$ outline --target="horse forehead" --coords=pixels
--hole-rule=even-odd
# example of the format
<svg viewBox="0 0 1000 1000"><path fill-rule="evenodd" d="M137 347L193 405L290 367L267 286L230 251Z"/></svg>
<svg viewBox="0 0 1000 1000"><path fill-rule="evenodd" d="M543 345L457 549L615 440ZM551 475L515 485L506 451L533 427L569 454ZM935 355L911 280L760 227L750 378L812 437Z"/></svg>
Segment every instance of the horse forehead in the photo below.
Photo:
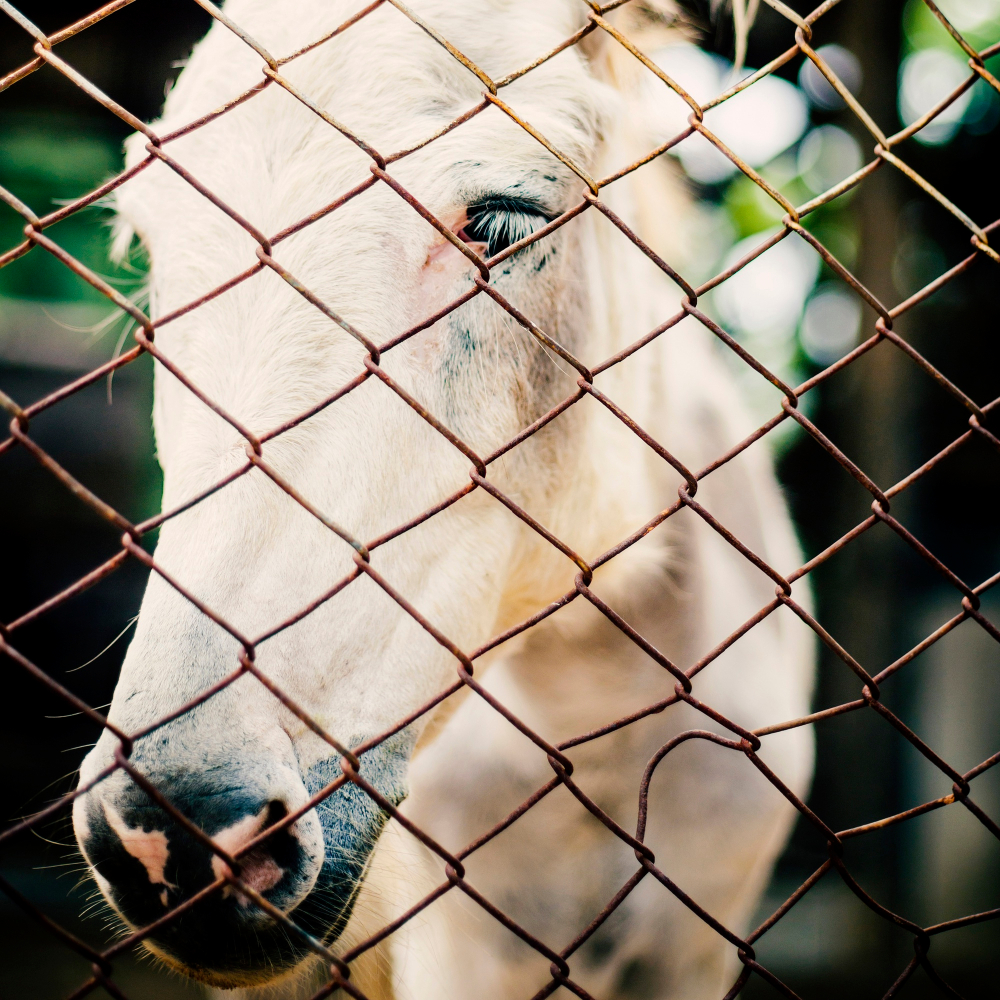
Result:
<svg viewBox="0 0 1000 1000"><path fill-rule="evenodd" d="M388 2L340 34L278 68L281 74L298 92L386 154L394 143L427 138L428 121L440 126L474 105L485 89L483 79ZM579 22L578 0L463 0L412 0L413 13L495 79L523 67L569 36ZM274 82L266 101L255 98L195 132L205 147L265 152L274 163L308 154L316 134L334 129ZM180 127L263 81L260 56L219 23L196 50L167 103L164 128ZM354 13L355 0L297 0L279 5L270 0L241 0L227 4L227 12L279 58L323 38L341 17ZM592 103L579 53L573 48L513 84L511 96L549 107L557 118L579 113L579 105ZM185 137L179 145L201 145ZM340 159L353 151L343 147Z"/></svg>
<svg viewBox="0 0 1000 1000"><path fill-rule="evenodd" d="M440 97L481 93L485 82L458 57L464 57L494 79L520 69L562 41L582 25L580 0L409 0L409 10L429 31L424 31L404 13L387 2L339 34L317 45L340 21L356 13L356 0L229 0L225 12L278 59L314 44L311 50L278 67L283 76L308 88L307 95L320 101L328 96L340 106L330 111L382 112L389 118ZM260 55L217 22L194 54L178 88L192 89L192 71L197 63L197 92L231 100L234 86L260 83L263 67ZM578 58L575 47L554 60L564 70ZM532 70L532 78L547 75L552 66L546 65L541 74ZM184 103L173 94L169 106ZM444 38L454 50L450 52L439 40Z"/></svg>
<svg viewBox="0 0 1000 1000"><path fill-rule="evenodd" d="M279 68L293 87L384 154L420 142L476 103L485 87L480 79L388 2L339 35ZM259 94L171 143L169 151L212 191L265 232L275 232L322 206L322 193L345 191L367 177L370 160L356 145L275 82ZM581 20L577 0L411 0L412 11L495 78L527 64L568 36ZM560 174L560 166L527 132L492 108L400 163L395 171L423 186L429 196L445 200L471 171L499 173L539 169ZM596 133L600 101L579 55L574 48L515 82L504 97L572 156L586 155ZM158 133L180 128L263 81L261 57L218 22L196 50L168 99ZM204 227L229 235L234 225L164 167L145 172L120 191L118 205L124 218L158 249L178 250L204 236ZM226 14L271 52L283 56L319 39L356 10L355 0L298 0L277 4L270 0L229 0ZM387 221L384 204L378 213L370 197L337 214L338 224L370 213ZM132 164L147 155L144 137L130 139L129 159ZM402 205L389 205L389 215L398 215Z"/></svg>
<svg viewBox="0 0 1000 1000"><path fill-rule="evenodd" d="M556 42L582 26L584 10L579 0L466 0L407 0L406 9L427 27L459 49L487 72L497 76L518 66L501 67L504 60L531 52L534 58L546 50L531 51L551 39ZM287 0L279 4L271 0L228 0L226 13L249 31L278 58L316 42L359 11L357 0ZM422 30L400 9L387 2L336 38L333 48L346 45L372 28L396 59L399 51L392 43L401 42L411 52L420 54L432 51ZM373 52L372 70L386 67Z"/></svg>

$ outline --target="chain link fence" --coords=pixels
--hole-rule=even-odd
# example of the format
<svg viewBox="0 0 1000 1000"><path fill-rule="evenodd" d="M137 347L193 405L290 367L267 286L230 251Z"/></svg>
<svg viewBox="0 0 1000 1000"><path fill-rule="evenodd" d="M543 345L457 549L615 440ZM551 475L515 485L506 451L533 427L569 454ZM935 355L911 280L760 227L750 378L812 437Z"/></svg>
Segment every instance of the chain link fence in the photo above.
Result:
<svg viewBox="0 0 1000 1000"><path fill-rule="evenodd" d="M0 268L28 254L49 254L135 321L134 347L34 402L0 393L11 423L0 456L25 452L70 493L121 533L120 551L44 602L0 627L0 645L9 669L24 671L75 711L112 732L119 742L114 763L95 779L0 832L2 849L69 811L74 800L115 771L124 771L180 825L228 866L228 872L157 921L97 951L61 926L4 878L0 886L15 905L90 964L93 973L70 994L76 999L102 989L117 999L127 996L115 980L115 962L165 923L179 918L206 895L235 886L322 961L328 977L317 998L341 991L364 998L351 976L352 964L446 893L461 893L551 963L551 978L538 999L564 988L578 997L590 997L574 977L574 956L643 880L655 881L731 946L743 968L726 997L733 998L756 976L787 997L798 995L757 957L755 946L825 878L840 879L874 914L912 936L913 954L885 995L894 996L920 967L945 996L960 995L935 969L932 944L941 935L1000 916L1000 907L922 927L884 905L863 888L844 859L845 844L938 809L964 809L996 838L1000 828L975 799L975 780L1000 761L999 752L963 772L953 766L884 703L883 690L917 657L967 620L998 641L1000 630L980 609L982 595L1000 580L1000 573L978 582L964 580L923 543L894 513L894 500L975 439L1000 447L989 417L1000 401L976 402L894 329L896 321L973 268L991 268L1000 261L990 237L999 222L977 222L898 155L899 146L936 120L981 79L1000 93L1000 83L984 65L1000 46L977 52L931 0L923 0L968 58L968 78L916 122L888 136L812 45L814 27L839 1L829 0L804 17L778 0L765 1L787 21L788 50L702 106L618 29L613 12L631 2L589 3L583 28L528 65L496 81L399 0L376 0L299 52L277 57L207 0L194 0L264 62L259 84L182 128L161 136L58 55L58 46L134 2L115 0L56 33L46 34L7 0L0 0L8 28L30 36L36 56L0 79L1 92L43 70L54 71L146 138L144 159L88 193L44 215L2 187L0 197L23 221L24 241L2 250ZM691 739L711 741L765 777L827 844L828 858L752 932L743 937L716 919L660 869L642 834L651 770L677 746ZM241 651L229 674L176 712L139 732L123 732L19 649L18 633L132 561L155 573L239 643ZM134 744L247 675L256 679L341 757L343 774L232 856L192 823L129 759ZM135 524L76 478L34 439L33 424L46 411L147 354L235 430L246 445L246 459L235 472L175 508ZM257 471L353 548L354 568L326 593L260 637L244 635L160 566L142 542L155 530L234 481ZM405 914L341 954L327 947L240 878L240 858L298 820L348 782L354 784L441 860L442 884ZM351 749L259 670L254 655L260 642L290 626L361 577L368 577L455 659L455 682L391 729ZM156 331L269 268L363 346L367 356L355 376L311 409L271 429L247 427L202 390L157 346ZM472 463L469 479L441 503L376 539L357 538L314 506L267 461L268 444L369 381L378 380ZM476 491L485 491L577 565L576 585L559 600L475 650L462 650L380 572L378 549ZM387 343L379 344L339 316L280 262L280 243L379 184L394 192L467 258L475 271L473 286L460 298ZM464 690L484 699L538 747L553 775L505 819L460 852L449 851L414 824L359 773L362 755ZM112 194L129 179L158 161L166 165L247 232L256 244L256 257L229 280L167 315L151 315L49 236L50 228ZM587 396L600 403L684 478L676 501L605 553L579 553L548 531L489 478L492 464ZM382 357L476 296L487 296L578 375L575 391L491 455L480 455L382 368ZM586 212L598 212L684 291L675 313L625 350L588 366L524 315L489 282L492 268ZM276 234L265 234L191 174L170 152L172 143L273 87L282 88L371 158L371 177ZM677 685L670 697L558 745L551 745L478 682L475 661L581 598L591 604L674 677ZM404 151L379 151L296 88L283 73L287 64L351 28L382 6L410 19L482 84L482 100L444 128ZM682 669L663 656L590 589L591 575L687 507L775 583L775 598L698 661ZM490 108L499 109L577 175L582 185L578 203L534 233L485 260L396 179L392 165ZM466 880L465 861L561 785L636 855L635 873L572 941L540 941ZM602 33L690 106L687 128L609 177L594 178L503 99L506 86L594 33ZM733 355L781 391L781 408L752 434L702 469L691 469L595 385L596 377L636 354L689 316L700 322ZM785 212L780 230L730 267L697 287L653 251L602 199L602 191L697 133L709 141ZM770 566L695 498L700 483L787 421L793 421L871 497L871 514L798 568ZM784 239L803 240L877 315L868 338L832 365L797 386L787 384L702 309L703 297ZM705 113L783 67L811 60L871 137L874 152L861 169L803 205L796 205L728 147L706 126ZM767 736L851 713L869 713L896 732L945 777L950 793L849 829L836 830L789 789L757 755ZM855 659L794 596L793 587L867 532L891 531L932 567L953 593L953 616L880 671ZM838 372L875 350L898 353L928 374L967 415L967 429L893 485L880 485L809 418L799 403ZM809 214L856 189L879 171L897 171L969 231L970 253L902 302L881 302L808 228ZM693 678L783 605L793 611L857 680L853 699L751 733L697 698ZM664 746L651 763L636 798L637 830L625 830L575 783L569 751L682 703L696 709L731 735L687 730Z"/></svg>

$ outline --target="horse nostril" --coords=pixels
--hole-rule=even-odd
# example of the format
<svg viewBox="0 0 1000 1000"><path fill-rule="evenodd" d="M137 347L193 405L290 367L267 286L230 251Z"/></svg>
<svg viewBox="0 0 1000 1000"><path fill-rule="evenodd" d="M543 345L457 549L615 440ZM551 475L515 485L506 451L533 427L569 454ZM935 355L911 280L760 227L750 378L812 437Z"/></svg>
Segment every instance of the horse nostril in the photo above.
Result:
<svg viewBox="0 0 1000 1000"><path fill-rule="evenodd" d="M285 872L271 855L262 847L256 847L239 859L240 871L239 879L241 884L259 894L265 893L276 886L284 876ZM237 894L244 895L236 888Z"/></svg>
<svg viewBox="0 0 1000 1000"><path fill-rule="evenodd" d="M267 811L262 828L266 830L278 823L288 815L288 810L284 802L277 800L271 800L267 806Z"/></svg>
<svg viewBox="0 0 1000 1000"><path fill-rule="evenodd" d="M215 836L215 842L237 860L239 867L239 883L256 893L263 894L277 886L290 872L294 873L301 863L300 850L297 840L286 826L271 833L267 832L288 816L288 810L284 802L273 799L254 816ZM216 877L231 875L231 870L228 864L217 856L211 862ZM242 903L249 904L252 900L236 886L230 886L226 894L234 891Z"/></svg>
<svg viewBox="0 0 1000 1000"><path fill-rule="evenodd" d="M266 892L281 881L285 872L277 858L287 853L289 834L285 828L268 836L259 844L237 859L240 865L240 879L243 884L260 894ZM263 833L280 822L289 814L284 802L279 801L270 801L261 828Z"/></svg>

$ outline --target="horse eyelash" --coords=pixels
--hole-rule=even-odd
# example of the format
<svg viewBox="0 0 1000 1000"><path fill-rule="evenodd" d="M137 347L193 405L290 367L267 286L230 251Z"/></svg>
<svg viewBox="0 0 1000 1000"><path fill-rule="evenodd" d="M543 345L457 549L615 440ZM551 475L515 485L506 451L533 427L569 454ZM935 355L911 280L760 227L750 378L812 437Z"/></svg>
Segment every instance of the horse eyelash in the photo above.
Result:
<svg viewBox="0 0 1000 1000"><path fill-rule="evenodd" d="M481 242L487 244L487 256L492 257L547 224L551 219L537 204L505 198L494 198L467 207L468 221L459 235L468 242Z"/></svg>

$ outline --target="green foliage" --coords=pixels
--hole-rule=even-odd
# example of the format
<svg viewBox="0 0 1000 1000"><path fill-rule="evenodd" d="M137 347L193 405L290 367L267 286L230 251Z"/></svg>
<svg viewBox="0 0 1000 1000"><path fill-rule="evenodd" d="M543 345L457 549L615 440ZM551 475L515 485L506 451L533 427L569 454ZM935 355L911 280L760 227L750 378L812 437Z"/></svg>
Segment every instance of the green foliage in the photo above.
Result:
<svg viewBox="0 0 1000 1000"><path fill-rule="evenodd" d="M96 129L92 121L35 113L0 118L0 183L41 217L100 185L123 167L119 139ZM117 268L110 262L110 209L106 200L79 212L46 230L46 234L81 262L123 289L136 288L143 275L133 264ZM0 297L91 302L107 301L95 290L45 250L37 247L0 271ZM23 242L24 219L6 204L0 203L0 254Z"/></svg>
<svg viewBox="0 0 1000 1000"><path fill-rule="evenodd" d="M1000 0L939 0L938 6L949 20L974 47L981 50L1000 39ZM922 0L909 0L903 12L904 53L934 47L961 54L961 49L941 22Z"/></svg>

